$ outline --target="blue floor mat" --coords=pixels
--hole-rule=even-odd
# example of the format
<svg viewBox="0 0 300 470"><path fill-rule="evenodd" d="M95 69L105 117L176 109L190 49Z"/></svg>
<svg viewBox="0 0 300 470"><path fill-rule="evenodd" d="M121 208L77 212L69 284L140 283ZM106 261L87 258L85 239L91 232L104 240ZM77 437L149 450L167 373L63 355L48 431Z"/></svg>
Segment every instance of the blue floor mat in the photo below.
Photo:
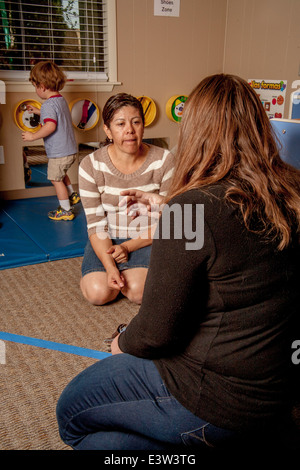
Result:
<svg viewBox="0 0 300 470"><path fill-rule="evenodd" d="M0 269L5 269L13 267L17 267L25 265L42 263L46 261L46 257L45 252L34 243L16 224L2 209L0 212Z"/></svg>
<svg viewBox="0 0 300 470"><path fill-rule="evenodd" d="M31 264L82 256L87 239L86 218L81 203L77 204L74 208L75 218L71 221L53 221L47 217L49 210L54 210L59 205L56 196L49 197L34 198L8 201L4 201L0 213L0 270L10 268Z"/></svg>
<svg viewBox="0 0 300 470"><path fill-rule="evenodd" d="M30 166L31 172L31 177L30 181L26 183L26 188L52 186L52 182L47 179L47 164L39 164L41 165L36 165Z"/></svg>

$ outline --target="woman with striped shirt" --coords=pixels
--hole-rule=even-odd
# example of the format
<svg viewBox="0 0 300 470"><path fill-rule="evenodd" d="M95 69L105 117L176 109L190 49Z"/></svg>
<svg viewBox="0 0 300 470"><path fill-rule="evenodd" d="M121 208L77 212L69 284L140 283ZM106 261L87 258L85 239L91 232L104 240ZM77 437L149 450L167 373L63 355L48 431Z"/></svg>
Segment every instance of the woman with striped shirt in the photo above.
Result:
<svg viewBox="0 0 300 470"><path fill-rule="evenodd" d="M124 93L120 93L108 99L102 114L107 141L105 145L82 160L79 171L79 185L82 203L86 214L89 239L86 246L82 268L81 290L86 299L94 305L102 305L112 301L121 293L135 303L141 303L149 262L152 240L152 234L155 224L147 215L132 219L119 204L121 191L136 188L165 196L173 172L174 158L169 151L143 142L144 124L144 117L142 105L135 97Z"/></svg>

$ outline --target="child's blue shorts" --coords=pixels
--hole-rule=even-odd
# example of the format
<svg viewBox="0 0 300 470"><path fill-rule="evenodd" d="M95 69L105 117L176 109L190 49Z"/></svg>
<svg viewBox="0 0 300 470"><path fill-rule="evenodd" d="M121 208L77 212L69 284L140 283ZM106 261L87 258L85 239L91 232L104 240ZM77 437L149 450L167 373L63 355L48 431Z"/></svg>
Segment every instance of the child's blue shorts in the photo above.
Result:
<svg viewBox="0 0 300 470"><path fill-rule="evenodd" d="M124 263L117 264L119 270L121 271L134 268L148 268L149 266L151 249L151 245L144 247L130 253L128 261ZM89 240L88 241L85 248L83 260L81 270L83 276L89 273L94 272L104 272L105 270L104 266L95 253ZM112 239L113 244L120 244L129 239Z"/></svg>

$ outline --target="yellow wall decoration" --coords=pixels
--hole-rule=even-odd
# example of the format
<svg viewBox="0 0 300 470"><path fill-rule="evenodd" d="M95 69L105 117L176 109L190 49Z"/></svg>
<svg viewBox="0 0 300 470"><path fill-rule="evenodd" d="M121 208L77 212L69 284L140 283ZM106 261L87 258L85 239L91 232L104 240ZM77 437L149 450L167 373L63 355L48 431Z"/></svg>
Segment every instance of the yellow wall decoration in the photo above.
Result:
<svg viewBox="0 0 300 470"><path fill-rule="evenodd" d="M19 102L16 106L14 110L14 121L17 126L23 131L35 132L40 129L41 125L40 120L40 116L36 114L32 113L28 111L27 106L30 105L40 109L42 104L35 100L27 99L28 100L23 100Z"/></svg>
<svg viewBox="0 0 300 470"><path fill-rule="evenodd" d="M176 122L180 122L181 120L184 104L187 100L187 96L183 95L176 95L171 97L168 101L166 105L166 113L169 119Z"/></svg>
<svg viewBox="0 0 300 470"><path fill-rule="evenodd" d="M154 101L150 98L146 96L141 96L136 98L141 102L143 109L145 121L145 127L149 126L154 120L156 116L156 105Z"/></svg>

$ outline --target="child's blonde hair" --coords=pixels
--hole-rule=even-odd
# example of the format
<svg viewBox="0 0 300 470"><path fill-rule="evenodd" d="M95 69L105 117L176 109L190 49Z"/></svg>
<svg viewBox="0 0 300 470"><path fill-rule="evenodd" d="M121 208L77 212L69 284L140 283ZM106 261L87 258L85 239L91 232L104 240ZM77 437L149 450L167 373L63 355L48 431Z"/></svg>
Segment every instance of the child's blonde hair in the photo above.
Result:
<svg viewBox="0 0 300 470"><path fill-rule="evenodd" d="M29 78L33 85L37 86L44 85L45 88L52 91L60 91L64 86L67 78L64 72L54 63L50 61L44 61L42 62L38 62L33 68L30 73L30 78Z"/></svg>

